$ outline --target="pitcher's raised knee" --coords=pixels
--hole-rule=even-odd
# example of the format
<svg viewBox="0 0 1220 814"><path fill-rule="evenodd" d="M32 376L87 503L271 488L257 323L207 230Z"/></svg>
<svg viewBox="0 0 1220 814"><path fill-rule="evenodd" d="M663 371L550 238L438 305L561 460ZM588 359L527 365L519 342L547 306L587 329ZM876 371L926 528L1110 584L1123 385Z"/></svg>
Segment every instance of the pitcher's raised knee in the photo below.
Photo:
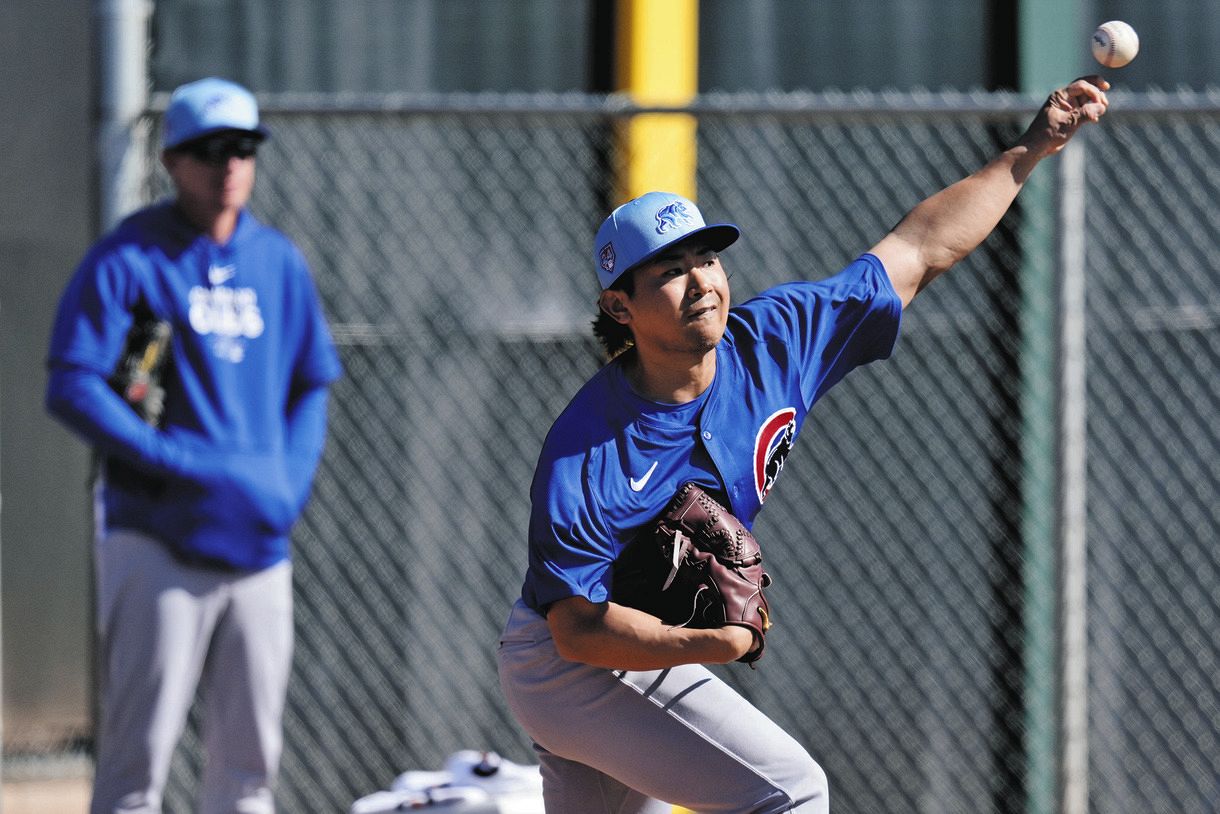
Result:
<svg viewBox="0 0 1220 814"><path fill-rule="evenodd" d="M801 814L829 814L829 785L827 775L821 766L809 754L804 754L801 760L794 761L782 787L783 795L777 795L774 804L755 809L761 814L779 814L783 812L801 812Z"/></svg>

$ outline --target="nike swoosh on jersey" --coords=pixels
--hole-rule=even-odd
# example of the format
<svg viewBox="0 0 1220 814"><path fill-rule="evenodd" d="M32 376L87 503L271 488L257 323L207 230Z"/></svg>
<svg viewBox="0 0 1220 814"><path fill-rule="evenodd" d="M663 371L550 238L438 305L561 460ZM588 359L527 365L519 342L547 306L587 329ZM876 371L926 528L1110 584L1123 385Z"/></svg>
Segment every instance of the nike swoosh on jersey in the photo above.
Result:
<svg viewBox="0 0 1220 814"><path fill-rule="evenodd" d="M210 284L216 286L223 284L235 276L236 270L234 265L228 265L224 266L211 266L208 271L208 276Z"/></svg>
<svg viewBox="0 0 1220 814"><path fill-rule="evenodd" d="M638 492L643 489L651 477L653 473L657 468L658 462L654 461L652 465L642 477L638 479L632 477L629 481L630 488L634 491Z"/></svg>

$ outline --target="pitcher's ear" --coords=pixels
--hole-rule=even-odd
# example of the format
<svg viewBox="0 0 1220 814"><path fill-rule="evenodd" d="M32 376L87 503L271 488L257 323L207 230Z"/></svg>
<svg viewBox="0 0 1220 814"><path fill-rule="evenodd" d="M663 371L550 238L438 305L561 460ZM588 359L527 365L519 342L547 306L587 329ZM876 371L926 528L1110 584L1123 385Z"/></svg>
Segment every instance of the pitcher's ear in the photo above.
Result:
<svg viewBox="0 0 1220 814"><path fill-rule="evenodd" d="M626 304L627 294L621 290L607 289L601 292L598 303L601 310L617 322L625 325L629 322L630 314Z"/></svg>

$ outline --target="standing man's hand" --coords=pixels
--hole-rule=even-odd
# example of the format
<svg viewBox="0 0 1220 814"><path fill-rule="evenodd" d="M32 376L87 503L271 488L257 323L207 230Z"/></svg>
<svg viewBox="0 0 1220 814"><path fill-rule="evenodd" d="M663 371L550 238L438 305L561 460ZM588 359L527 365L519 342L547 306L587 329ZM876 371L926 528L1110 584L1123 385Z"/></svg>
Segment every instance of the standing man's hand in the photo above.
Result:
<svg viewBox="0 0 1220 814"><path fill-rule="evenodd" d="M1108 102L1105 92L1111 87L1109 82L1099 76L1094 75L1077 79L1068 85L1051 93L1031 124L1018 142L1039 158L1061 151L1081 125L1087 122L1096 123L1107 110Z"/></svg>

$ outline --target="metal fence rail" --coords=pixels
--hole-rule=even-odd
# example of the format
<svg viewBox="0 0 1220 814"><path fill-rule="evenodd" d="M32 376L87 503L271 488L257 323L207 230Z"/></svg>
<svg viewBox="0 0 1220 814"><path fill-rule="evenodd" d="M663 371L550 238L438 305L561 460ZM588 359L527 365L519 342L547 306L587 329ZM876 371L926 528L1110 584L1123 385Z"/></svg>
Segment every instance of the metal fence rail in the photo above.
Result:
<svg viewBox="0 0 1220 814"><path fill-rule="evenodd" d="M525 763L534 757L501 702L494 667L494 642L523 575L529 482L540 443L554 416L600 362L589 329L596 293L587 244L610 204L608 174L616 159L613 123L636 110L613 98L485 97L272 97L262 101L275 138L260 155L254 211L295 238L310 260L347 369L334 393L330 437L311 505L296 535L298 647L288 712L281 804L286 811L339 811L408 768L435 768L450 750L488 747ZM1055 215L1020 203L989 240L910 309L895 359L854 373L818 406L757 528L779 580L772 592L779 620L760 670L719 672L798 738L829 771L838 813L1049 811L1033 788L1046 761L1029 726L1031 673L1058 667L1058 654L1030 655L1021 515L1059 512L1059 505L1028 505L1021 368L1031 337L1022 335L1023 267L1055 246L1029 244L1024 230ZM1220 106L1214 96L1114 96L1111 116L1084 137L1085 364L1087 720L1089 805L1094 812L1213 812L1220 797L1220 589L1220 420L1220 221ZM917 200L973 170L1018 134L1038 100L1002 95L707 97L697 103L699 205L711 216L736 220L746 236L724 255L738 301L784 279L826 277L871 245ZM193 727L176 760L166 811L188 811L200 753ZM165 178L150 172L146 198L165 192ZM1065 206L1052 169L1040 169L1055 190L1051 210Z"/></svg>

